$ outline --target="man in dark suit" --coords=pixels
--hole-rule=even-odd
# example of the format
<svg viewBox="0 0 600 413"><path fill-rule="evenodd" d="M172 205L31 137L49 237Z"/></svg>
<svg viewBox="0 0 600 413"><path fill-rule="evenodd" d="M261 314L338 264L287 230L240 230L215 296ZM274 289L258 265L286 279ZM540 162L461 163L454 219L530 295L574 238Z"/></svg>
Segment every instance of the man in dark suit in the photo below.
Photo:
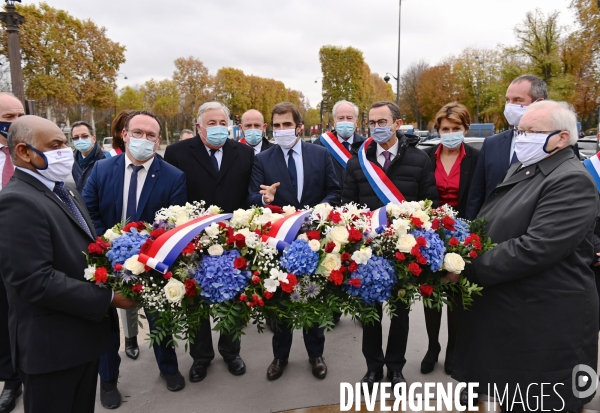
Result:
<svg viewBox="0 0 600 413"><path fill-rule="evenodd" d="M8 319L8 301L5 288L3 283L0 278L0 381L4 381L4 387L0 396L0 413L8 413L14 409L18 396L22 393L21 384L22 384L17 372L13 366L10 347ZM19 117L25 114L21 101L12 95L7 93L0 93L0 171L2 171L2 178L0 181L0 189L7 185L14 172L14 166L10 158L7 145L7 137L10 124Z"/></svg>
<svg viewBox="0 0 600 413"><path fill-rule="evenodd" d="M341 196L331 157L325 148L302 142L299 136L301 125L301 117L297 107L293 103L281 102L273 108L271 118L276 145L268 150L257 155L252 174L252 178L248 193L248 205L264 205L273 204L281 207L291 205L297 208L312 207L320 203L339 204ZM267 379L272 380L279 378L287 364L292 342L292 332L287 325L280 325L274 332L272 343L274 358L267 371ZM327 369L323 356L325 338L323 329L316 326L304 332L304 340L314 376L321 379L326 377Z"/></svg>
<svg viewBox="0 0 600 413"><path fill-rule="evenodd" d="M132 308L135 303L108 289L104 289L84 279L84 271L87 266L83 252L95 238L96 234L81 197L75 188L65 187L64 181L70 174L74 157L62 132L53 122L34 116L25 116L15 121L11 126L8 138L8 144L13 162L17 168L12 179L0 194L0 224L4 230L0 233L0 271L7 290L10 308L9 317L11 347L14 363L25 386L24 401L26 412L86 413L94 411L99 356L108 348L111 325L118 328L116 319L110 317L109 307Z"/></svg>
<svg viewBox="0 0 600 413"><path fill-rule="evenodd" d="M428 199L432 201L435 208L438 204L438 194L433 167L427 154L414 146L419 139L408 138L398 132L402 122L399 108L393 102L374 102L369 112L369 125L372 131L372 140L366 152L367 160L380 167L391 182L401 193L407 201L420 201ZM391 320L386 352L382 351L382 328L381 321L363 325L362 351L369 369L361 381L368 384L369 389L383 378L383 366L387 365L387 375L393 385L406 381L401 371L406 363L405 354L409 329L409 310L403 305L397 305L395 315ZM354 156L348 163L342 198L343 203L354 202L374 210L385 205L373 188L360 165L358 157ZM377 309L381 320L382 312L381 305L377 304Z"/></svg>
<svg viewBox="0 0 600 413"><path fill-rule="evenodd" d="M254 158L254 150L248 146L230 139L227 127L230 119L230 111L219 102L207 102L199 107L197 119L198 134L193 138L170 145L165 152L165 160L185 173L187 180L188 201L205 201L207 206L216 205L226 212L231 212L244 206ZM190 382L199 382L206 377L208 367L215 355L213 345L210 323L207 318L201 325L193 344L190 344L190 354L194 360L189 373ZM246 370L245 364L240 356L240 340L234 340L233 335L220 335L218 350L228 366L229 372L234 375L243 375Z"/></svg>
<svg viewBox="0 0 600 413"><path fill-rule="evenodd" d="M123 137L125 144L125 153L97 162L94 166L83 192L83 197L97 232L101 234L118 223L126 220L130 222L140 221L153 222L155 214L159 209L173 205L184 205L186 201L185 177L183 173L154 155L160 143L160 122L155 115L147 111L133 111L127 118L123 132ZM121 396L117 384L120 362L118 351L120 344L120 334L118 330L111 333L111 345L109 351L101 357L99 373L101 378L101 390L100 397L102 405L107 408L117 408L121 403ZM176 391L185 387L185 382L179 371L174 347L165 345L171 338L167 337L159 344L153 346L161 377L165 380L170 391ZM146 311L150 331L154 328L154 318ZM136 317L135 312L129 317Z"/></svg>
<svg viewBox="0 0 600 413"><path fill-rule="evenodd" d="M262 152L274 145L266 139L266 131L267 125L264 121L264 117L258 110L250 109L241 116L241 122L240 126L244 136L240 139L240 143L246 144L254 149L255 154Z"/></svg>
<svg viewBox="0 0 600 413"><path fill-rule="evenodd" d="M358 150L366 139L356 132L359 110L356 105L346 100L342 100L334 104L332 111L336 128L331 132L342 145L349 151L352 156L358 153ZM343 191L343 183L345 179L346 171L346 164L339 161L332 153L336 175ZM323 146L322 139L320 136L314 143Z"/></svg>

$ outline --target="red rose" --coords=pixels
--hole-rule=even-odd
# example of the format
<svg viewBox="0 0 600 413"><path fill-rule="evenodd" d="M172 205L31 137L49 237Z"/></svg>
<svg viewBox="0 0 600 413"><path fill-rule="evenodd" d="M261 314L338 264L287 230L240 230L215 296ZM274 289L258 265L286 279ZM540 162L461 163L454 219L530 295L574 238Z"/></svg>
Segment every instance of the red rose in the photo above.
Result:
<svg viewBox="0 0 600 413"><path fill-rule="evenodd" d="M159 237L165 233L166 232L165 229L161 228L154 230L149 234L150 236L151 237L155 239Z"/></svg>
<svg viewBox="0 0 600 413"><path fill-rule="evenodd" d="M119 263L115 264L114 269L114 271L122 271L123 268L122 264L117 264Z"/></svg>
<svg viewBox="0 0 600 413"><path fill-rule="evenodd" d="M409 272L410 270L414 276L418 276L421 274L422 270L420 266L417 263L413 262L408 265Z"/></svg>
<svg viewBox="0 0 600 413"><path fill-rule="evenodd" d="M350 285L356 287L360 287L361 283L359 278L353 278L348 281L349 286Z"/></svg>
<svg viewBox="0 0 600 413"><path fill-rule="evenodd" d="M427 284L423 284L419 286L419 288L421 293L424 297L428 297L432 295L434 289L433 286Z"/></svg>
<svg viewBox="0 0 600 413"><path fill-rule="evenodd" d="M344 252L341 256L341 261L349 261L351 258L351 254L347 252Z"/></svg>
<svg viewBox="0 0 600 413"><path fill-rule="evenodd" d="M470 257L473 258L477 258L478 255L476 251L471 251L469 254Z"/></svg>
<svg viewBox="0 0 600 413"><path fill-rule="evenodd" d="M241 302L242 301L246 301L247 299L247 297L245 293L242 293L239 298Z"/></svg>
<svg viewBox="0 0 600 413"><path fill-rule="evenodd" d="M170 272L168 272L164 274L163 273L163 278L167 280L171 278L172 278L172 272L168 271Z"/></svg>
<svg viewBox="0 0 600 413"><path fill-rule="evenodd" d="M265 299L267 299L267 300L273 297L274 294L268 291L267 290L264 294Z"/></svg>
<svg viewBox="0 0 600 413"><path fill-rule="evenodd" d="M335 211L331 211L328 218L334 223L340 223L342 220L341 214L339 212Z"/></svg>
<svg viewBox="0 0 600 413"><path fill-rule="evenodd" d="M434 230L438 230L440 227L441 221L437 218L432 221L432 229Z"/></svg>
<svg viewBox="0 0 600 413"><path fill-rule="evenodd" d="M218 222L218 224L219 228L224 229L222 228L226 228L227 225L223 222Z"/></svg>
<svg viewBox="0 0 600 413"><path fill-rule="evenodd" d="M445 216L442 220L442 226L446 229L450 231L454 231L455 230L454 223L455 225L455 220L452 218L448 216Z"/></svg>
<svg viewBox="0 0 600 413"><path fill-rule="evenodd" d="M348 238L349 242L358 242L362 240L362 232L353 227L350 227L348 231L349 231L349 236Z"/></svg>
<svg viewBox="0 0 600 413"><path fill-rule="evenodd" d="M459 245L459 242L457 238L453 237L451 237L451 239L449 241L449 245L453 247Z"/></svg>
<svg viewBox="0 0 600 413"><path fill-rule="evenodd" d="M258 276L254 275L252 278L252 281L254 285L255 285L259 284L261 280Z"/></svg>
<svg viewBox="0 0 600 413"><path fill-rule="evenodd" d="M406 258L404 254L399 252L396 252L395 256L397 260L402 261L404 261Z"/></svg>
<svg viewBox="0 0 600 413"><path fill-rule="evenodd" d="M88 252L91 254L101 255L103 254L103 250L102 249L98 244L99 243L93 242L95 243L90 243L88 246Z"/></svg>
<svg viewBox="0 0 600 413"><path fill-rule="evenodd" d="M283 291L287 293L291 293L298 282L296 277L292 274L288 274L287 278L288 282L287 283L283 282L280 283L280 286Z"/></svg>
<svg viewBox="0 0 600 413"><path fill-rule="evenodd" d="M348 268L348 270L351 272L356 272L358 269L358 264L354 261L353 260L349 263Z"/></svg>
<svg viewBox="0 0 600 413"><path fill-rule="evenodd" d="M131 290L135 293L141 294L139 293L141 293L143 289L143 285L141 284L136 284L131 287Z"/></svg>
<svg viewBox="0 0 600 413"><path fill-rule="evenodd" d="M197 295L197 290L196 285L197 287L196 281L193 279L187 279L184 284L185 284L186 296L191 297L193 297Z"/></svg>
<svg viewBox="0 0 600 413"><path fill-rule="evenodd" d="M265 206L269 209L274 213L275 213L279 214L284 213L283 209L277 205L270 204Z"/></svg>
<svg viewBox="0 0 600 413"><path fill-rule="evenodd" d="M235 242L236 247L241 248L245 247L246 245L245 236L242 234L238 234L234 236Z"/></svg>
<svg viewBox="0 0 600 413"><path fill-rule="evenodd" d="M416 239L417 244L415 245L421 246L425 246L427 245L427 241L424 237L420 236L419 235Z"/></svg>
<svg viewBox="0 0 600 413"><path fill-rule="evenodd" d="M148 254L149 251L154 241L150 238L149 237L141 247L140 250L140 254Z"/></svg>
<svg viewBox="0 0 600 413"><path fill-rule="evenodd" d="M234 237L230 236L228 236L226 240L226 244L229 245L230 245L234 244L236 240L235 239Z"/></svg>
<svg viewBox="0 0 600 413"><path fill-rule="evenodd" d="M307 238L310 240L320 240L321 236L321 235L320 231L316 230L314 231L308 231L306 234Z"/></svg>
<svg viewBox="0 0 600 413"><path fill-rule="evenodd" d="M101 249L106 250L111 246L110 242L104 241L103 241L101 237L97 237L96 242Z"/></svg>
<svg viewBox="0 0 600 413"><path fill-rule="evenodd" d="M423 221L420 219L416 217L412 217L411 215L411 222L415 227L420 228L423 226Z"/></svg>
<svg viewBox="0 0 600 413"><path fill-rule="evenodd" d="M262 298L260 298L257 300L257 304L262 307L263 305L264 307L264 302Z"/></svg>
<svg viewBox="0 0 600 413"><path fill-rule="evenodd" d="M94 276L96 284L105 283L107 280L107 275L108 273L106 268L104 267L100 267L96 269Z"/></svg>
<svg viewBox="0 0 600 413"><path fill-rule="evenodd" d="M329 281L334 283L336 285L341 285L343 281L343 274L341 271L337 270L332 270L329 277Z"/></svg>
<svg viewBox="0 0 600 413"><path fill-rule="evenodd" d="M324 250L327 253L331 253L335 247L336 246L335 242L330 242L325 245Z"/></svg>
<svg viewBox="0 0 600 413"><path fill-rule="evenodd" d="M254 233L259 236L263 235L262 234L262 231L261 230L257 228L257 229L254 230Z"/></svg>
<svg viewBox="0 0 600 413"><path fill-rule="evenodd" d="M247 265L247 263L246 259L242 257L239 257L234 260L233 265L235 269L239 269L242 270L246 269Z"/></svg>
<svg viewBox="0 0 600 413"><path fill-rule="evenodd" d="M137 230L137 223L135 222L131 222L124 226L122 230L124 232L131 232L129 231L133 228L136 228Z"/></svg>
<svg viewBox="0 0 600 413"><path fill-rule="evenodd" d="M194 244L190 242L182 251L182 254L186 255L190 255L194 252L195 248Z"/></svg>
<svg viewBox="0 0 600 413"><path fill-rule="evenodd" d="M427 263L427 259L422 255L418 255L420 256L416 257L418 263L422 265L428 264Z"/></svg>
<svg viewBox="0 0 600 413"><path fill-rule="evenodd" d="M420 248L417 244L411 248L411 255L416 256L417 256L421 255Z"/></svg>
<svg viewBox="0 0 600 413"><path fill-rule="evenodd" d="M233 236L234 231L233 227L228 226L227 228L226 226L226 234L228 238L234 237Z"/></svg>

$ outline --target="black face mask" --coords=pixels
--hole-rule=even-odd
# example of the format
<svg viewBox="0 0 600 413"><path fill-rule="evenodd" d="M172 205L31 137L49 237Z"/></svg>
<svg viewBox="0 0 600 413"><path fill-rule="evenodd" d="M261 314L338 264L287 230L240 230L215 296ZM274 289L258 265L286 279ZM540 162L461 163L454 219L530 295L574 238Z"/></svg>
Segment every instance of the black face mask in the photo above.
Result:
<svg viewBox="0 0 600 413"><path fill-rule="evenodd" d="M12 122L0 122L0 134L6 138L8 137L8 132Z"/></svg>

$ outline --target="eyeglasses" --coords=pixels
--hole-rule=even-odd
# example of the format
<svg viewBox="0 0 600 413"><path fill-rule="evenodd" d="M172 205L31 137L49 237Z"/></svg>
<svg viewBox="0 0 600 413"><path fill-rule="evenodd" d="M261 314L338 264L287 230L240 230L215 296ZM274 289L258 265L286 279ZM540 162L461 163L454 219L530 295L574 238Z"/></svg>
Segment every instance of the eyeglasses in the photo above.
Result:
<svg viewBox="0 0 600 413"><path fill-rule="evenodd" d="M368 126L371 128L373 128L376 126L383 127L387 125L388 121L387 119L380 119L376 121L372 121L372 120L368 122Z"/></svg>
<svg viewBox="0 0 600 413"><path fill-rule="evenodd" d="M152 132L147 132L139 130L135 129L137 130L127 130L131 135L133 137L137 139L145 138L146 139L153 142L157 142L160 138L161 137Z"/></svg>
<svg viewBox="0 0 600 413"><path fill-rule="evenodd" d="M80 138L82 139L86 139L90 138L90 135L88 134L84 134L80 135L74 135L72 136L72 140L75 141L79 140Z"/></svg>
<svg viewBox="0 0 600 413"><path fill-rule="evenodd" d="M526 138L528 134L544 134L548 135L555 134L563 131L559 130L549 131L532 131L516 130L515 132L515 136L519 137Z"/></svg>

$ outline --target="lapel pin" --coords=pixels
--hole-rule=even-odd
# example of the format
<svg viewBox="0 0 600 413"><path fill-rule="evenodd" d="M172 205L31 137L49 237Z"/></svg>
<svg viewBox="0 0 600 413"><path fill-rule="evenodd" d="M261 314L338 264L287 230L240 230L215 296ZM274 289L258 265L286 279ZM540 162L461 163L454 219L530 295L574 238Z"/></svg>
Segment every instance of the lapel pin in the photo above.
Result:
<svg viewBox="0 0 600 413"><path fill-rule="evenodd" d="M72 191L70 189L69 192L72 197L74 197L74 195Z"/></svg>
<svg viewBox="0 0 600 413"><path fill-rule="evenodd" d="M528 171L527 170L526 175L529 175L530 173L530 171Z"/></svg>
<svg viewBox="0 0 600 413"><path fill-rule="evenodd" d="M154 176L156 175L152 174L152 178L156 177Z"/></svg>

